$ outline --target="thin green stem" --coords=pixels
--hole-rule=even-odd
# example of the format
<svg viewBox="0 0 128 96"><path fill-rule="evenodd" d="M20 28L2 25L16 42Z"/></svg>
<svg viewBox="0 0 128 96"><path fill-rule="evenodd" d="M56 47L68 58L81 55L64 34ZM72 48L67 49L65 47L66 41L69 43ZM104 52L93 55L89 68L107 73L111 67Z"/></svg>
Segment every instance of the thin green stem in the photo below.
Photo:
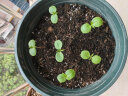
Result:
<svg viewBox="0 0 128 96"><path fill-rule="evenodd" d="M57 16L57 12L53 13L54 16L56 14Z"/></svg>
<svg viewBox="0 0 128 96"><path fill-rule="evenodd" d="M55 52L60 52L64 51L64 49L59 49Z"/></svg>
<svg viewBox="0 0 128 96"><path fill-rule="evenodd" d="M91 54L91 57L90 55L89 60L91 60L94 55L95 54Z"/></svg>

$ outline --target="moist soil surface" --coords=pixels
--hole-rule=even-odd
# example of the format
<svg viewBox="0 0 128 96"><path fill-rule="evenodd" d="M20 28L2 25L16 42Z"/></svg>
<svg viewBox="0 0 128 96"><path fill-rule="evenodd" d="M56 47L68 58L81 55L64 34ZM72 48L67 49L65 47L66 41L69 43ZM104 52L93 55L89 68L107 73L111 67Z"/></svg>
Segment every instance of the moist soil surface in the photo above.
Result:
<svg viewBox="0 0 128 96"><path fill-rule="evenodd" d="M105 74L106 74L110 67L112 63L114 57L115 41L111 31L108 24L102 16L96 12L87 7L83 5L73 4L65 4L57 6L56 5L59 19L57 24L52 24L50 18L51 15L48 11L44 14L43 15L41 19L37 25L34 29L32 33L32 39L36 40L36 46L40 47L44 47L42 48L37 48L37 54L33 59L34 65L38 73L44 78L51 83L58 86L65 88L70 88L72 89L77 88L81 88L91 84L98 80ZM87 34L83 34L80 30L81 25L85 23L90 23L91 20L97 16L101 17L104 21L104 23L101 27L97 28L91 30L91 32ZM83 60L80 56L80 54L82 50L87 50L92 54L93 52L96 56L97 55L101 56L102 60L100 64L93 64L91 61L87 60ZM76 72L76 77L71 80L60 84L57 80L57 75L65 72L68 69L74 69ZM54 46L54 42L57 40L61 40L63 43L62 49L64 49L63 53L64 55L64 61L60 63L56 61L55 57L56 51L55 47Z"/></svg>

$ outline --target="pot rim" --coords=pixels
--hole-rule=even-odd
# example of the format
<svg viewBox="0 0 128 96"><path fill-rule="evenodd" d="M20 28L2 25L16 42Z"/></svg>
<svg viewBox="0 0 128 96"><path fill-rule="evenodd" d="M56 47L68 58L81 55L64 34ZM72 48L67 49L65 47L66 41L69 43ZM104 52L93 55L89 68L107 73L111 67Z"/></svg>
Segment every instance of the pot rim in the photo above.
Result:
<svg viewBox="0 0 128 96"><path fill-rule="evenodd" d="M116 11L108 2L103 0L98 0L101 2L105 4L110 8L111 8L111 9L120 23L120 25L122 29L125 33L123 33L124 37L124 42L125 46L124 44L125 49L123 53L123 58L119 69L118 70L118 71L115 75L111 80L104 88L92 95L90 96L97 96L104 92L110 87L111 87L118 78L123 70L126 60L128 51L128 46L125 44L128 44L128 39L126 34L127 34L125 27L122 20L119 15ZM21 25L24 20L24 19L27 15L29 11L33 8L40 2L42 1L40 0L39 0L29 8L25 14L20 22L20 23L17 29L18 29L16 34L15 43L15 57L18 57L17 47L17 43L18 35L20 28ZM24 78L34 89L35 90L44 95L45 96L50 96L48 95L44 92L43 92L39 89L33 84L32 83L27 77L23 70L22 69L18 58L16 58L17 64L21 73ZM106 74L108 74L107 72Z"/></svg>

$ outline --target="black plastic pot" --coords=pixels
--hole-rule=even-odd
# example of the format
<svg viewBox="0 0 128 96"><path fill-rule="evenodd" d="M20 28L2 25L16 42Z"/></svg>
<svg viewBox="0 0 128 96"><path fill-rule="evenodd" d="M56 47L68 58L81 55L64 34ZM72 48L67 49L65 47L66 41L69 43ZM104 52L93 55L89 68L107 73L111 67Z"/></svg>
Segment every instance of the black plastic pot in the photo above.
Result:
<svg viewBox="0 0 128 96"><path fill-rule="evenodd" d="M117 79L122 71L126 61L128 49L127 43L128 44L126 31L123 23L116 11L104 0L38 0L38 2L31 7L26 13L20 23L17 32L15 46L15 55L17 63L21 73L25 79L33 88L44 96L50 96L48 95L55 96L97 96L102 93L110 87ZM113 62L109 70L106 75L105 75L99 80L95 82L95 83L83 88L79 89L75 89L73 90L69 89L65 89L52 85L41 77L39 75L35 70L33 64L31 57L29 54L28 49L28 40L29 42L31 36L31 32L36 24L37 24L44 12L48 10L49 6L58 4L62 4L60 3L76 3L83 4L87 6L101 14L108 22L111 29L116 42L115 55Z"/></svg>

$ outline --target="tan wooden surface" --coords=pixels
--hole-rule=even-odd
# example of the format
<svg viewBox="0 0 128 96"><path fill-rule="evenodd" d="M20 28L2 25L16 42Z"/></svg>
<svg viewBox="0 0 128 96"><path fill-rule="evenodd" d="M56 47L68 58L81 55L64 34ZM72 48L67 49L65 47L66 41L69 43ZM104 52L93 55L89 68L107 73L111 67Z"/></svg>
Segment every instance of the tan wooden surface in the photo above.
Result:
<svg viewBox="0 0 128 96"><path fill-rule="evenodd" d="M16 94L27 87L29 87L29 84L27 83L25 83L15 89L12 90L6 93L4 96L15 96L15 94Z"/></svg>
<svg viewBox="0 0 128 96"><path fill-rule="evenodd" d="M20 19L22 18L22 15L21 14L17 12L12 9L11 9L6 5L2 2L0 2L0 9L16 17Z"/></svg>
<svg viewBox="0 0 128 96"><path fill-rule="evenodd" d="M124 69L122 73L118 79L114 84L115 85L111 85L113 86L106 91L106 92L101 95L102 96L128 96L128 59L127 57L127 61ZM121 17L124 23L127 30L127 34L128 32L128 0L107 0L117 11Z"/></svg>

